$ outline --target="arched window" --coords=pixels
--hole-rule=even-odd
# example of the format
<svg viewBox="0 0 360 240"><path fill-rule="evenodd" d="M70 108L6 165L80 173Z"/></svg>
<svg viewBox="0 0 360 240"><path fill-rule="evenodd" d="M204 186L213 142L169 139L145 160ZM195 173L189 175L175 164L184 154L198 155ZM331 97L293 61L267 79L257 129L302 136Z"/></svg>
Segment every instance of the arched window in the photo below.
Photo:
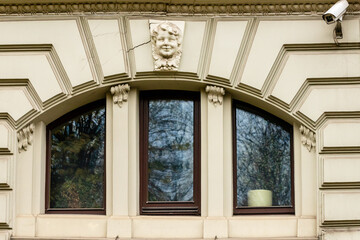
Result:
<svg viewBox="0 0 360 240"><path fill-rule="evenodd" d="M233 169L234 201L234 214L294 213L294 188L293 133L291 125L276 117L262 110L241 102L235 101L233 103Z"/></svg>
<svg viewBox="0 0 360 240"><path fill-rule="evenodd" d="M105 119L105 100L100 100L75 110L54 121L47 126L47 157L46 190L45 207L46 213L76 213L99 214L105 214Z"/></svg>

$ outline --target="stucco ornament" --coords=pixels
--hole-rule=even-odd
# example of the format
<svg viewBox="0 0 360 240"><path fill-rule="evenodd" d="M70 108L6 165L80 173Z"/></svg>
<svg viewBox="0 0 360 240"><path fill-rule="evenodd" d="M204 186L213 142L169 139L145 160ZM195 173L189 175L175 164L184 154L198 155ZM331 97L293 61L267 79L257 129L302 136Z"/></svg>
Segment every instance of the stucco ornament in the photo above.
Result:
<svg viewBox="0 0 360 240"><path fill-rule="evenodd" d="M208 98L209 102L213 103L216 107L217 104L222 105L223 99L224 94L225 96L225 92L224 88L219 87L215 86L207 86L205 90L208 94Z"/></svg>
<svg viewBox="0 0 360 240"><path fill-rule="evenodd" d="M313 149L315 149L316 143L316 134L309 129L302 125L300 126L301 140L302 144L307 148L309 152Z"/></svg>
<svg viewBox="0 0 360 240"><path fill-rule="evenodd" d="M17 135L18 144L18 148L19 154L22 150L26 151L28 146L28 145L32 145L32 136L35 129L35 127L33 123L29 125L20 130Z"/></svg>
<svg viewBox="0 0 360 240"><path fill-rule="evenodd" d="M182 32L180 28L175 24L171 22L163 22L158 25L151 31L152 53L154 61L154 71L177 71L179 67L182 50Z"/></svg>
<svg viewBox="0 0 360 240"><path fill-rule="evenodd" d="M130 86L127 84L122 84L115 86L111 87L110 91L113 96L113 100L114 104L118 104L119 107L122 107L123 103L126 102L127 102L129 91L130 93Z"/></svg>

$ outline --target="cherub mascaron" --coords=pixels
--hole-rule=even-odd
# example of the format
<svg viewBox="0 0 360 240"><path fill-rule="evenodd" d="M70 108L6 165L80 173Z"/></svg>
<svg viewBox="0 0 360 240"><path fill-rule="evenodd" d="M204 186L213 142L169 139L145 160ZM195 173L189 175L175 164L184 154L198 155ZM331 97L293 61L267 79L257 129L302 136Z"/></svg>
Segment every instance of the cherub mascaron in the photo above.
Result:
<svg viewBox="0 0 360 240"><path fill-rule="evenodd" d="M170 22L163 22L158 25L151 33L152 48L152 52L154 61L154 65L155 71L175 71L179 69L180 59L182 51L181 47L182 43L182 33L179 27L174 24Z"/></svg>

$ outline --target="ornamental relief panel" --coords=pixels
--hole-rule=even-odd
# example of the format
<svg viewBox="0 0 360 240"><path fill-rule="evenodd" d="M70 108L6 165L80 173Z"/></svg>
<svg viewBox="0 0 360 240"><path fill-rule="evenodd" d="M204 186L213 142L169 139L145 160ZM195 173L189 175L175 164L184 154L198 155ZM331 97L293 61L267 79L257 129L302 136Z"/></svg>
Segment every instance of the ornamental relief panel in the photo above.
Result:
<svg viewBox="0 0 360 240"><path fill-rule="evenodd" d="M302 125L300 128L301 137L301 141L303 145L307 148L309 152L313 149L315 149L316 145L316 134L309 129Z"/></svg>
<svg viewBox="0 0 360 240"><path fill-rule="evenodd" d="M180 22L180 24L173 22L166 21L158 23L158 22L150 19L151 39L152 51L152 55L154 62L154 71L177 71L179 68L182 51L182 43L184 26L184 22Z"/></svg>
<svg viewBox="0 0 360 240"><path fill-rule="evenodd" d="M113 100L114 104L118 104L119 107L122 107L123 103L128 101L128 95L130 91L130 86L127 84L119 84L119 85L111 87L110 91L113 96Z"/></svg>
<svg viewBox="0 0 360 240"><path fill-rule="evenodd" d="M225 95L225 91L224 88L219 87L215 86L207 86L205 90L208 95L208 98L209 102L210 102L216 106L217 105L222 105L223 101L223 96Z"/></svg>
<svg viewBox="0 0 360 240"><path fill-rule="evenodd" d="M31 124L25 127L18 132L17 137L18 145L18 149L19 153L22 151L26 151L28 147L28 145L32 145L33 139L33 135L35 128L35 126L32 122Z"/></svg>

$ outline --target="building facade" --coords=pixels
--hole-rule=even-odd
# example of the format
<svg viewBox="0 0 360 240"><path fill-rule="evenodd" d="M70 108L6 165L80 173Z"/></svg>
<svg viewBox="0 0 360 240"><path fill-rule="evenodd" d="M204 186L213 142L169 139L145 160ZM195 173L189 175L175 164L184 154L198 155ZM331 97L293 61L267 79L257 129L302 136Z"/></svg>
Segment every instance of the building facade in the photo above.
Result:
<svg viewBox="0 0 360 240"><path fill-rule="evenodd" d="M360 3L351 0L341 23L343 38L337 40L334 30L336 24L326 24L321 16L336 2L319 0L217 1L121 1L94 0L68 1L7 0L0 3L0 240L17 239L151 239L217 239L346 239L360 239ZM102 106L101 119L87 129L96 129L85 142L99 141L103 145L89 148L89 152L98 154L96 172L101 172L102 181L92 179L85 198L97 195L101 203L85 207L59 204L65 198L82 200L78 192L58 197L53 173L57 170L63 174L65 170L54 163L56 149L64 150L64 144L55 145L56 130L72 117L74 126L98 106ZM168 158L180 159L189 158L191 163L183 161L178 168L190 170L177 180L175 174L165 180L163 172L150 171L155 163L150 160L153 155L163 155L163 145L152 138L169 140L170 130L164 135L156 135L157 130L165 131L163 125L168 113L183 109L172 117L186 124L182 137L190 139L172 146ZM256 156L266 150L258 150L265 146L272 146L268 153L270 161L264 167L271 172L276 166L275 159L284 159L277 165L279 169L263 180L272 191L272 204L258 207L250 201L250 185L260 182L261 174L247 180L245 169L256 168L251 157L245 168L241 168L240 156ZM278 144L253 137L254 144L246 155L242 149L250 146L244 143L242 133L257 121L266 121L265 129L282 129ZM190 186L190 190L182 190L182 197L174 196L172 189ZM162 188L167 196L152 193L151 187ZM169 105L154 106L164 102L183 102L173 108ZM153 31L163 23L172 23L161 30ZM153 113L157 111L161 113L156 122ZM165 31L166 37L161 40L159 31ZM166 41L166 47L161 47L160 41ZM181 186L171 188L169 182ZM191 110L186 114L188 102ZM69 142L74 149L77 144Z"/></svg>

